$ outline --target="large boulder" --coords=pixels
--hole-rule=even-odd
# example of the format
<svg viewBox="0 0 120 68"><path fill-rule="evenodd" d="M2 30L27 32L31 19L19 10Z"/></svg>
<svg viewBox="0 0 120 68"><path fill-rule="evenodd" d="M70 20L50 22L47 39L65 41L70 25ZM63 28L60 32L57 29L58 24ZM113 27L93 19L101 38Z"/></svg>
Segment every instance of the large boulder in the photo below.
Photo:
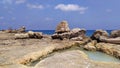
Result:
<svg viewBox="0 0 120 68"><path fill-rule="evenodd" d="M75 39L79 40L77 39L81 40L82 37L83 39L85 36L86 31L82 29L78 28L76 28L70 31L71 32L66 32L58 34L57 33L52 35L52 37L51 35L52 39L62 39L60 40L67 39L72 39L72 37L75 41ZM78 37L79 38L77 38L77 37ZM80 37L81 37L81 38L80 38Z"/></svg>
<svg viewBox="0 0 120 68"><path fill-rule="evenodd" d="M107 37L109 36L108 32L104 30L96 30L91 37L91 39L96 40L99 42L100 40L100 36Z"/></svg>
<svg viewBox="0 0 120 68"><path fill-rule="evenodd" d="M119 37L120 37L120 30L113 30L110 35L110 37L114 38Z"/></svg>
<svg viewBox="0 0 120 68"><path fill-rule="evenodd" d="M69 26L68 25L67 21L62 21L62 22L58 24L55 31L56 33L60 33L69 32L70 30Z"/></svg>
<svg viewBox="0 0 120 68"><path fill-rule="evenodd" d="M78 37L79 36L84 37L86 33L86 30L85 29L75 28L70 31L71 33L70 38Z"/></svg>

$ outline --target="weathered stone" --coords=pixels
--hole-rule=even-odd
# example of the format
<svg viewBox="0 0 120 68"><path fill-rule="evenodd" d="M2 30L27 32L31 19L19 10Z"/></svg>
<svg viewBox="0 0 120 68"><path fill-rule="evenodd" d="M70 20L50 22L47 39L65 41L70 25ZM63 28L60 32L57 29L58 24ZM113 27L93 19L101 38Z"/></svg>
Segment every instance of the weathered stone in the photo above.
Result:
<svg viewBox="0 0 120 68"><path fill-rule="evenodd" d="M120 37L120 30L113 30L110 35L110 37L114 38L119 37Z"/></svg>
<svg viewBox="0 0 120 68"><path fill-rule="evenodd" d="M75 37L70 39L70 40L75 41L83 41L83 37L82 37L78 36L80 37Z"/></svg>
<svg viewBox="0 0 120 68"><path fill-rule="evenodd" d="M96 51L96 47L94 46L98 43L97 42L95 39L94 41L87 43L84 47L85 50L92 51Z"/></svg>
<svg viewBox="0 0 120 68"><path fill-rule="evenodd" d="M43 37L42 34L42 32L38 32L28 31L29 38L33 38L40 39Z"/></svg>
<svg viewBox="0 0 120 68"><path fill-rule="evenodd" d="M58 33L52 35L52 37L51 35L52 39L61 39L61 40L65 39L69 39L73 38L78 37L83 37L81 38L85 37L85 35L86 31L82 29L76 28L72 30L69 32L65 32L60 34L56 34ZM77 39L78 38L76 38L76 39Z"/></svg>
<svg viewBox="0 0 120 68"><path fill-rule="evenodd" d="M105 53L116 57L120 59L120 48L119 50L120 46L120 45L113 44L107 43L99 43L95 45L98 51L104 52Z"/></svg>
<svg viewBox="0 0 120 68"><path fill-rule="evenodd" d="M22 34L15 34L15 39L25 39L29 38L29 36L26 32L25 34L21 33Z"/></svg>
<svg viewBox="0 0 120 68"><path fill-rule="evenodd" d="M107 38L103 36L100 36L100 41L110 43L116 44L120 44L120 37L114 38Z"/></svg>
<svg viewBox="0 0 120 68"><path fill-rule="evenodd" d="M108 37L109 33L108 35L107 31L103 30L97 30L92 34L91 39L96 40L99 42L100 40L100 36Z"/></svg>
<svg viewBox="0 0 120 68"><path fill-rule="evenodd" d="M70 30L69 26L68 25L67 21L62 21L62 22L58 24L55 31L56 33L60 33L69 32Z"/></svg>

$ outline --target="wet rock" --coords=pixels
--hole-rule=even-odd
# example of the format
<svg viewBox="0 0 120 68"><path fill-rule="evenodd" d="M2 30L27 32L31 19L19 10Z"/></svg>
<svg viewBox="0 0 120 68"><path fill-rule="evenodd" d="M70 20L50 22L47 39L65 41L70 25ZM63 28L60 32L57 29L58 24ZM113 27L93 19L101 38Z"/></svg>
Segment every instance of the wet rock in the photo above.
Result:
<svg viewBox="0 0 120 68"><path fill-rule="evenodd" d="M88 43L84 46L84 49L90 51L96 51L96 47L94 46L98 43L97 42L95 39L94 41L92 41Z"/></svg>
<svg viewBox="0 0 120 68"><path fill-rule="evenodd" d="M96 40L99 42L100 40L100 36L107 37L108 37L109 33L108 35L107 31L103 30L96 30L91 37L91 39Z"/></svg>
<svg viewBox="0 0 120 68"><path fill-rule="evenodd" d="M68 25L67 21L62 21L62 22L58 24L55 31L56 33L60 33L69 32L70 30L69 26Z"/></svg>
<svg viewBox="0 0 120 68"><path fill-rule="evenodd" d="M119 37L120 37L120 30L113 30L110 35L110 37L114 38Z"/></svg>

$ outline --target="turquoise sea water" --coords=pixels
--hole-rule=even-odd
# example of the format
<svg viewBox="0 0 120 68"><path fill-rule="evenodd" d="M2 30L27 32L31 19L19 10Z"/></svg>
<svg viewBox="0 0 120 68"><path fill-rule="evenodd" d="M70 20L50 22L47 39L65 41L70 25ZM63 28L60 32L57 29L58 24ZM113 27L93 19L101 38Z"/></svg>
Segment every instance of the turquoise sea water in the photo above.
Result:
<svg viewBox="0 0 120 68"><path fill-rule="evenodd" d="M43 34L46 34L51 35L55 33L55 30L32 30L30 31L39 32L43 32ZM91 36L94 32L96 30L87 30L86 34L87 36ZM110 35L110 32L113 30L107 30L107 31ZM28 30L27 29L27 31L28 31Z"/></svg>

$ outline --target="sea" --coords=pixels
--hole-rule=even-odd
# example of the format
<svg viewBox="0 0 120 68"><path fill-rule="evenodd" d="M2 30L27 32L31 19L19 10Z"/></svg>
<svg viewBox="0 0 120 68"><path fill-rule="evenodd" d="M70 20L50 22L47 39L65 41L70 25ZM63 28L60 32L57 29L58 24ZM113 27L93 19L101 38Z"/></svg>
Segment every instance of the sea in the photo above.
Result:
<svg viewBox="0 0 120 68"><path fill-rule="evenodd" d="M51 35L55 33L55 30L26 30L29 31L38 32L42 32L44 34ZM91 36L95 31L96 30L87 30L86 33L87 36ZM110 34L112 30L105 30Z"/></svg>

